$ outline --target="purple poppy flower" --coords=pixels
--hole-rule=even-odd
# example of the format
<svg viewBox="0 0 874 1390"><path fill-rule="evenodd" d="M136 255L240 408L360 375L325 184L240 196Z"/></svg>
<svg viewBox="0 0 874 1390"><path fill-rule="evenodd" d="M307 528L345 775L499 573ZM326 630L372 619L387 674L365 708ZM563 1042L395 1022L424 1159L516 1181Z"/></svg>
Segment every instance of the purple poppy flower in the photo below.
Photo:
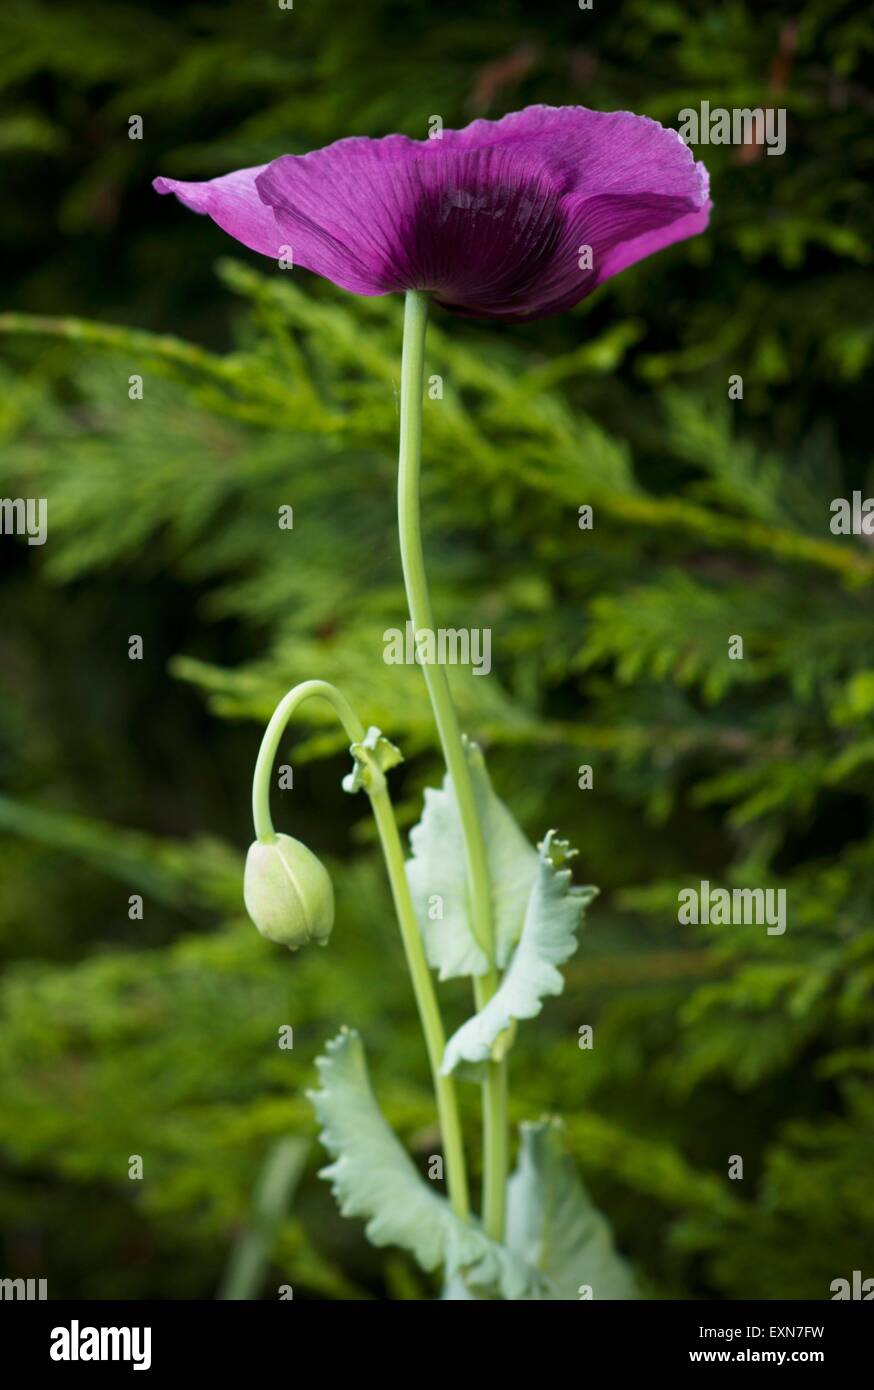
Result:
<svg viewBox="0 0 874 1390"><path fill-rule="evenodd" d="M627 112L605 114L578 107L534 106L496 121L477 120L461 131L442 130L440 137L418 141L396 134L378 140L355 136L302 156L285 155L266 165L237 171L203 183L156 178L156 191L176 194L189 208L204 213L243 244L276 260L291 253L292 261L357 294L376 295L411 289L428 291L445 308L471 316L510 320L535 319L570 308L606 279L652 253L704 230L709 217L708 177L675 130Z"/></svg>

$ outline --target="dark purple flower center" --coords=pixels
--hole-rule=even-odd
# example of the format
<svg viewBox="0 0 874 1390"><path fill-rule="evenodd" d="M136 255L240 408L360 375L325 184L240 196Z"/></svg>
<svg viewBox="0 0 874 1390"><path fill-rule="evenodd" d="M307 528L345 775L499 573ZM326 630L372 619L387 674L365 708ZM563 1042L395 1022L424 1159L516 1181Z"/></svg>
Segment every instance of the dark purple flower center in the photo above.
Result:
<svg viewBox="0 0 874 1390"><path fill-rule="evenodd" d="M542 174L533 176L502 150L486 149L437 159L425 157L416 165L416 194L412 213L398 240L403 249L390 267L405 285L431 292L447 308L462 308L474 301L485 307L507 303L507 298L523 297L542 277L561 244L564 223L560 213L560 193Z"/></svg>

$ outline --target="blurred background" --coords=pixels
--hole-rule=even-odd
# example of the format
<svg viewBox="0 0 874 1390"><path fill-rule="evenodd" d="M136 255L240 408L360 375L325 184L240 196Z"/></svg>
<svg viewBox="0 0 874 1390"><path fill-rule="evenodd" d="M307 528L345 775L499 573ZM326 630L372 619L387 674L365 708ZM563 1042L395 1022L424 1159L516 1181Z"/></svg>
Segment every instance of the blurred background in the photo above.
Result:
<svg viewBox="0 0 874 1390"><path fill-rule="evenodd" d="M0 1274L48 1278L50 1297L195 1298L226 1291L323 1299L432 1297L433 1288L402 1254L372 1250L315 1175L323 1159L306 1095L319 1049L343 1022L361 1028L384 1109L420 1163L435 1147L427 1070L366 803L339 790L349 757L316 706L285 740L295 788L275 797L276 822L326 859L337 887L338 919L330 949L289 956L261 940L242 914L252 760L275 700L304 677L331 679L405 751L392 785L405 828L441 770L419 670L382 664L382 631L405 620L393 515L400 302L347 296L304 272L283 273L149 187L155 174L200 179L356 134L425 133L432 114L451 127L537 102L635 110L676 126L683 107L786 107L787 150L702 146L716 201L710 233L632 268L566 316L512 329L434 316L427 370L444 375L444 400L426 403L425 532L438 623L493 629L493 675L453 679L465 727L484 744L495 784L533 840L553 825L580 847L578 878L602 886L562 996L520 1035L511 1063L514 1120L561 1112L575 1160L651 1298L828 1298L831 1279L874 1274L874 922L874 590L871 539L830 534L830 500L872 490L868 372L874 347L870 246L874 94L862 75L873 37L864 5L642 0L593 6L442 0L441 4L75 3L6 0L0 20L2 190L0 494L49 498L47 545L2 537L0 657ZM789 929L679 926L676 893L701 881L787 889ZM467 1016L467 988L444 991L448 1025ZM476 1133L477 1095L463 1087L470 1132ZM294 506L294 531L277 529L279 505ZM743 635L744 660L726 659L730 635ZM593 1050L577 1047L581 1025L595 1026ZM728 400L730 375L743 375L743 400ZM281 1025L294 1027L293 1051L276 1046ZM583 503L594 506L594 530L576 524ZM128 660L130 635L143 637L143 660ZM743 1181L728 1179L730 1156L743 1156Z"/></svg>

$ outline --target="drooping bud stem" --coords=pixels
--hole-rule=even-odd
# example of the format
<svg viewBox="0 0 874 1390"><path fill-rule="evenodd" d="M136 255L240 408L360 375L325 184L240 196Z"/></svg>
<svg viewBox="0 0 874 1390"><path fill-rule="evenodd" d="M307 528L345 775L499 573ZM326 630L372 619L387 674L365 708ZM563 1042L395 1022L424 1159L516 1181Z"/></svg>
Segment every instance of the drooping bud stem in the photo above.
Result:
<svg viewBox="0 0 874 1390"><path fill-rule="evenodd" d="M466 1221L471 1213L457 1099L453 1079L440 1073L445 1047L445 1032L406 876L403 851L384 773L401 760L398 750L374 728L367 730L338 688L322 680L310 680L293 687L278 704L263 735L254 773L252 803L256 838L247 861L246 906L262 935L294 947L306 940L326 940L333 917L333 895L325 869L300 842L274 831L269 802L273 765L285 728L299 706L307 699L321 697L330 704L348 736L355 763L353 773L343 781L347 792L366 791L374 813L432 1073L444 1151L449 1198L455 1213Z"/></svg>
<svg viewBox="0 0 874 1390"><path fill-rule="evenodd" d="M262 844L270 843L275 837L269 803L272 772L279 745L286 727L296 711L306 700L317 697L326 700L334 709L351 743L360 742L365 736L365 729L347 700L335 686L322 680L310 680L298 684L287 693L277 706L269 722L261 743L253 779L253 818L256 837Z"/></svg>

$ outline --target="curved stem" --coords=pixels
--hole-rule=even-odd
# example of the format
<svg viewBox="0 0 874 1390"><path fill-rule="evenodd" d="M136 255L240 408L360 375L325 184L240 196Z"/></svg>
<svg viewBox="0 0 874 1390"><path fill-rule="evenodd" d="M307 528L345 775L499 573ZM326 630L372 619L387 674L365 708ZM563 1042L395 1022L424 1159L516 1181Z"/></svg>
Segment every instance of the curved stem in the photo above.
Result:
<svg viewBox="0 0 874 1390"><path fill-rule="evenodd" d="M404 853L388 791L384 788L373 793L370 798L381 841L403 943L426 1043L435 1091L446 1166L447 1185L453 1210L465 1221L470 1217L470 1206L461 1127L454 1080L440 1072L445 1048L445 1035L438 1001L425 955L405 870Z"/></svg>
<svg viewBox="0 0 874 1390"><path fill-rule="evenodd" d="M428 307L427 294L408 290L405 300L404 330L401 375L398 501L400 548L408 606L415 633L434 630L422 545L419 495L420 489L424 349ZM445 671L441 666L422 661L422 668L447 768L452 781L462 827L472 927L475 936L490 963L489 972L475 980L476 1006L480 1010L497 988L492 901L487 857L462 736ZM484 1158L483 1224L491 1239L503 1240L507 1165L506 1060L488 1063L483 1092Z"/></svg>
<svg viewBox="0 0 874 1390"><path fill-rule="evenodd" d="M470 1216L469 1193L457 1099L453 1078L442 1075L440 1069L445 1047L445 1034L437 998L424 951L405 870L403 850L389 794L384 782L368 793L376 822L430 1064L442 1138L449 1198L454 1212L465 1221ZM316 697L325 699L332 707L352 744L365 738L365 727L341 692L327 681L311 680L296 685L278 704L263 736L253 779L253 814L257 839L265 844L275 838L269 806L271 773L280 741L290 718L305 700Z"/></svg>
<svg viewBox="0 0 874 1390"><path fill-rule="evenodd" d="M279 745L286 726L300 705L310 698L322 698L332 706L351 743L361 741L365 735L364 726L342 693L330 683L320 680L310 680L298 684L287 693L276 707L263 736L254 771L252 801L254 828L257 839L265 844L275 838L269 804L271 775Z"/></svg>

